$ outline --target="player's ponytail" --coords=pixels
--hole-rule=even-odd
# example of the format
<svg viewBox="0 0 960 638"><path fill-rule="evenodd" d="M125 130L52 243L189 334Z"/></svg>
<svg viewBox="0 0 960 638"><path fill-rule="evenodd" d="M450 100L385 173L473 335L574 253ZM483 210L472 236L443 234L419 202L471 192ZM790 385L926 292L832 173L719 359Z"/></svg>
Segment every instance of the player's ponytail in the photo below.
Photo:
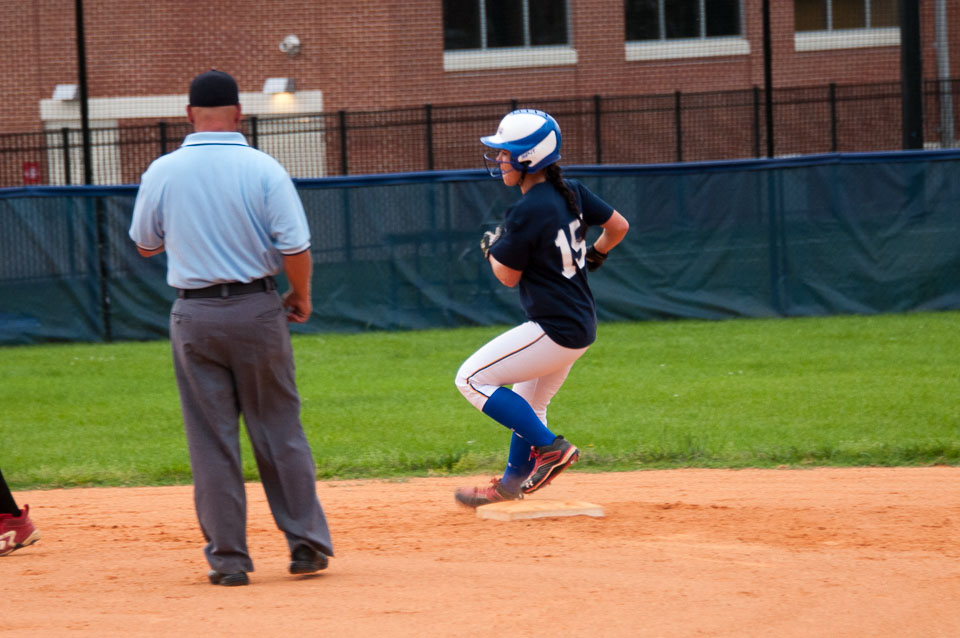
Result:
<svg viewBox="0 0 960 638"><path fill-rule="evenodd" d="M562 176L562 170L558 164L555 163L548 166L545 170L545 176L547 181L557 189L564 198L571 213L580 219L583 224L582 214L579 208L575 194L569 187L564 180Z"/></svg>

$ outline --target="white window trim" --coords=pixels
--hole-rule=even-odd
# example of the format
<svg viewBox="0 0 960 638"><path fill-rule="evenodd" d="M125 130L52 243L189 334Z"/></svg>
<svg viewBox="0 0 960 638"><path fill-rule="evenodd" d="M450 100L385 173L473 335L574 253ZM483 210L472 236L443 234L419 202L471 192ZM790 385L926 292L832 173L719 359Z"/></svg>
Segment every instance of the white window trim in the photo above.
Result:
<svg viewBox="0 0 960 638"><path fill-rule="evenodd" d="M888 28L858 29L824 31L796 32L794 38L796 51L813 51L858 48L896 46L900 46L900 30L898 26Z"/></svg>
<svg viewBox="0 0 960 638"><path fill-rule="evenodd" d="M576 65L578 60L577 52L572 46L558 46L516 47L497 49L445 51L443 61L445 72L476 70L486 70L512 68Z"/></svg>
<svg viewBox="0 0 960 638"><path fill-rule="evenodd" d="M680 40L632 41L625 43L625 61L641 61L745 55L750 54L750 44L746 38L740 36L728 37L693 38Z"/></svg>

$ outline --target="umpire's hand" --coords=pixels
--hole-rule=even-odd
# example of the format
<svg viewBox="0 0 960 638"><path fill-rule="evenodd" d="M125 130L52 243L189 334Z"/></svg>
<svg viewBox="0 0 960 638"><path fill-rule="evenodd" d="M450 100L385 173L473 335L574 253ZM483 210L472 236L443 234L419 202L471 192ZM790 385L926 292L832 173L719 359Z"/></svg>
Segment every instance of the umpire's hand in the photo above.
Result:
<svg viewBox="0 0 960 638"><path fill-rule="evenodd" d="M284 306L287 310L287 321L295 323L305 323L309 318L312 313L312 302L309 296L302 296L297 291L291 290L284 294L282 298Z"/></svg>

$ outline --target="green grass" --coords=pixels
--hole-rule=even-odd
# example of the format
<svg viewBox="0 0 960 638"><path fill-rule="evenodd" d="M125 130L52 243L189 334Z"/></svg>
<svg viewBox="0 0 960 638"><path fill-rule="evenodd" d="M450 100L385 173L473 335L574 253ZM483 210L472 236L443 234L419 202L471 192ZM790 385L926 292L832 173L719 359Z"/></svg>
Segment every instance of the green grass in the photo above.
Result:
<svg viewBox="0 0 960 638"><path fill-rule="evenodd" d="M550 425L585 451L575 471L681 467L752 467L832 465L960 464L960 311L877 316L758 320L601 323L598 341L577 364L550 408ZM505 458L509 432L472 408L452 384L461 361L505 327L293 337L305 426L321 478L391 477L500 471ZM167 341L143 343L49 345L0 348L0 468L15 489L87 485L146 485L190 482L190 469ZM245 475L258 476L244 436Z"/></svg>

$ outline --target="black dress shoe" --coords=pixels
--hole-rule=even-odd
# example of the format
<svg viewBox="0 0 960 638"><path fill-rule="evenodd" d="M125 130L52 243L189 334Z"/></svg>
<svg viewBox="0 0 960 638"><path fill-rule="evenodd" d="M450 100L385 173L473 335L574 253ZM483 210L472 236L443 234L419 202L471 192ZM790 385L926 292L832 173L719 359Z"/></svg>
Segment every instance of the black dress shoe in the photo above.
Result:
<svg viewBox="0 0 960 638"><path fill-rule="evenodd" d="M211 584L225 586L240 586L249 585L249 578L246 572L240 572L224 574L214 570L209 570L208 575Z"/></svg>
<svg viewBox="0 0 960 638"><path fill-rule="evenodd" d="M305 546L299 546L292 553L289 570L291 574L305 574L314 573L327 568L329 562L327 556L320 552Z"/></svg>

